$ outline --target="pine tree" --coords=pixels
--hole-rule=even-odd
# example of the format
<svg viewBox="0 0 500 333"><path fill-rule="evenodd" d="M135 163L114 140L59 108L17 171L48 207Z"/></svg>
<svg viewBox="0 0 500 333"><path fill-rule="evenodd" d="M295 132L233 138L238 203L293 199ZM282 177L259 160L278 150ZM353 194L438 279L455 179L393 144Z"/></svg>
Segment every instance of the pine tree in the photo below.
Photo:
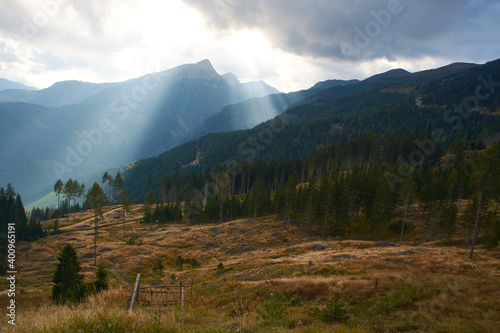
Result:
<svg viewBox="0 0 500 333"><path fill-rule="evenodd" d="M112 189L114 186L114 179L112 175L110 174L108 174L107 182L108 184L108 200L110 203L111 199L111 195Z"/></svg>
<svg viewBox="0 0 500 333"><path fill-rule="evenodd" d="M60 209L60 196L62 193L64 185L61 179L60 179L55 183L54 187L54 191L58 198L58 209Z"/></svg>
<svg viewBox="0 0 500 333"><path fill-rule="evenodd" d="M104 290L108 290L109 286L109 273L105 268L104 262L102 261L101 260L95 272L95 279L93 283L95 291L99 293Z"/></svg>
<svg viewBox="0 0 500 333"><path fill-rule="evenodd" d="M75 179L71 185L71 188L73 200L73 204L74 208L76 207L76 199L80 197L81 197L82 193L81 192L81 187L78 181ZM76 210L75 208L74 211L74 219L76 219Z"/></svg>
<svg viewBox="0 0 500 333"><path fill-rule="evenodd" d="M381 177L377 186L375 197L373 202L373 206L371 220L371 226L375 233L378 238L380 236L380 232L388 222L393 211L394 207L392 200L392 195L391 190L387 181L385 177Z"/></svg>
<svg viewBox="0 0 500 333"><path fill-rule="evenodd" d="M66 197L68 202L67 207L67 220L69 219L70 211L71 200L74 194L73 180L71 179L69 179L65 184L63 188L63 193L65 197Z"/></svg>
<svg viewBox="0 0 500 333"><path fill-rule="evenodd" d="M126 218L126 214L130 212L131 208L131 205L130 198L126 189L125 189L121 195L120 200L120 202L123 206L123 241L125 241L125 230Z"/></svg>
<svg viewBox="0 0 500 333"><path fill-rule="evenodd" d="M316 198L317 194L317 177L316 170L314 170L309 180L309 185L308 185L306 194L307 200L307 227L309 228L311 224L311 220L312 214L313 204Z"/></svg>
<svg viewBox="0 0 500 333"><path fill-rule="evenodd" d="M479 230L484 207L487 205L490 200L500 201L500 142L495 141L492 145L486 149L483 154L479 156L475 162L475 167L476 173L471 180L475 185L479 198L479 203L474 224L474 230L471 248L468 258L472 259L475 245Z"/></svg>
<svg viewBox="0 0 500 333"><path fill-rule="evenodd" d="M144 202L144 215L145 221L149 221L150 228L150 232L152 229L152 225L151 227L152 221L151 222L152 216L152 207L155 201L155 197L153 192L151 190L147 195Z"/></svg>
<svg viewBox="0 0 500 333"><path fill-rule="evenodd" d="M24 207L21 198L21 197L18 193L15 202L15 214L14 212L16 228L18 240L30 241L30 237L28 225L28 221Z"/></svg>
<svg viewBox="0 0 500 333"><path fill-rule="evenodd" d="M263 179L262 175L259 175L252 189L248 192L249 204L249 211L253 216L253 222L255 222L256 217L261 215L264 211L269 200L269 194L267 193L267 189Z"/></svg>
<svg viewBox="0 0 500 333"><path fill-rule="evenodd" d="M120 173L119 171L114 178L113 186L118 194L118 202L120 202L120 192L121 190L124 186L124 180Z"/></svg>
<svg viewBox="0 0 500 333"><path fill-rule="evenodd" d="M174 203L178 203L179 199L181 183L181 177L178 170L177 168L174 174L171 179L171 183L172 199Z"/></svg>
<svg viewBox="0 0 500 333"><path fill-rule="evenodd" d="M168 176L164 174L165 175L162 175L160 182L160 200L162 204L166 203L167 201L168 185L170 181Z"/></svg>
<svg viewBox="0 0 500 333"><path fill-rule="evenodd" d="M291 176L285 186L285 204L284 219L286 223L286 236L289 232L289 227L292 210L293 209L297 193L297 189L298 177L297 173L295 172L292 177Z"/></svg>
<svg viewBox="0 0 500 333"><path fill-rule="evenodd" d="M147 196L152 190L153 182L152 178L152 174L150 173L148 173L146 185L145 190Z"/></svg>
<svg viewBox="0 0 500 333"><path fill-rule="evenodd" d="M84 296L83 279L83 275L80 273L81 269L76 250L75 250L71 244L67 244L62 250L58 258L59 261L52 281L54 285L52 289L52 297L56 303L63 303L66 301L80 301Z"/></svg>
<svg viewBox="0 0 500 333"><path fill-rule="evenodd" d="M405 228L407 214L408 210L414 199L415 193L415 185L414 181L410 178L408 178L404 183L402 192L405 199L405 203L404 204L405 208L402 225L399 243L398 247L399 246L401 246L402 241Z"/></svg>
<svg viewBox="0 0 500 333"><path fill-rule="evenodd" d="M93 185L89 191L87 195L87 202L90 208L94 209L95 223L95 234L94 241L95 239L94 250L94 266L97 266L97 249L98 227L98 216L102 214L102 208L107 200L106 195L102 189L96 181Z"/></svg>
<svg viewBox="0 0 500 333"><path fill-rule="evenodd" d="M107 171L103 174L101 182L103 183L104 187L104 193L107 193L107 188L109 179L109 175Z"/></svg>
<svg viewBox="0 0 500 333"><path fill-rule="evenodd" d="M346 229L350 222L351 201L350 198L350 178L341 173L337 178L334 188L334 200L333 204L334 212L334 231L336 235L343 235Z"/></svg>
<svg viewBox="0 0 500 333"><path fill-rule="evenodd" d="M79 194L79 196L83 196L83 200L82 207L86 206L85 205L86 197L86 186L83 182L80 187Z"/></svg>
<svg viewBox="0 0 500 333"><path fill-rule="evenodd" d="M153 264L152 269L154 277L154 284L156 285L158 284L160 279L164 277L164 275L163 271L164 267L162 263L161 259L156 259L154 263Z"/></svg>

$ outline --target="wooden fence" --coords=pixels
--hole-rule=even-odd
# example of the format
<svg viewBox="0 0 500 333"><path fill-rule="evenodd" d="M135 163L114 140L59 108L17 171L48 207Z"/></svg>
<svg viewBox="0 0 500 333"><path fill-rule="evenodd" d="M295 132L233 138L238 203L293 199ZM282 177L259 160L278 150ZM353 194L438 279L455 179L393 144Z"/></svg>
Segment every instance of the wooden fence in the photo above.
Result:
<svg viewBox="0 0 500 333"><path fill-rule="evenodd" d="M166 306L181 305L181 308L184 309L185 301L184 294L185 290L183 289L190 287L189 285L184 285L181 279L179 285L167 285L145 286L140 286L140 274L138 274L136 280L133 292L128 301L128 306L129 312L132 312L132 308L135 301L142 305L153 305Z"/></svg>

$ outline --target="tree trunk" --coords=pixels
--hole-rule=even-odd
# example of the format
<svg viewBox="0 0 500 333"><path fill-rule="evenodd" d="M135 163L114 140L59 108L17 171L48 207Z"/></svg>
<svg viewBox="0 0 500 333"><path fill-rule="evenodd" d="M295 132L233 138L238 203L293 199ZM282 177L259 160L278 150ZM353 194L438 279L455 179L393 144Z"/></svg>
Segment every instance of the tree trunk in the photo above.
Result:
<svg viewBox="0 0 500 333"><path fill-rule="evenodd" d="M97 256L97 247L98 229L98 211L96 208L95 215L95 237L94 248L94 266L97 266L97 262L96 258Z"/></svg>
<svg viewBox="0 0 500 333"><path fill-rule="evenodd" d="M126 216L126 210L124 205L124 213L123 228L123 241L125 241L125 232Z"/></svg>
<svg viewBox="0 0 500 333"><path fill-rule="evenodd" d="M410 192L408 192L405 208L404 216L403 221L401 232L399 243L398 247L399 246L401 246L401 244L403 236L405 224L405 222L407 214L408 206L409 202Z"/></svg>
<svg viewBox="0 0 500 333"><path fill-rule="evenodd" d="M478 232L480 220L481 212L483 204L483 191L481 191L480 196L480 198L475 220L473 236L472 241L471 248L469 256L469 259L472 259L476 240Z"/></svg>

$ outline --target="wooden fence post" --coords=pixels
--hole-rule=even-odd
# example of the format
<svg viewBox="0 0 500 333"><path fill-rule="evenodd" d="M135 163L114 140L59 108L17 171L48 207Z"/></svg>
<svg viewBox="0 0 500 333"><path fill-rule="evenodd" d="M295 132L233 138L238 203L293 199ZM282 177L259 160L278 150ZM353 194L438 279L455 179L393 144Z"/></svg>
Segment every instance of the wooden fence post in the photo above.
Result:
<svg viewBox="0 0 500 333"><path fill-rule="evenodd" d="M180 292L181 308L182 312L184 309L184 295L183 286L183 282L184 281L180 280Z"/></svg>
<svg viewBox="0 0 500 333"><path fill-rule="evenodd" d="M139 299L139 295L140 277L140 273L138 273L136 280L135 285L132 296L129 309L128 308L129 313L132 313L132 309L134 302L136 298Z"/></svg>

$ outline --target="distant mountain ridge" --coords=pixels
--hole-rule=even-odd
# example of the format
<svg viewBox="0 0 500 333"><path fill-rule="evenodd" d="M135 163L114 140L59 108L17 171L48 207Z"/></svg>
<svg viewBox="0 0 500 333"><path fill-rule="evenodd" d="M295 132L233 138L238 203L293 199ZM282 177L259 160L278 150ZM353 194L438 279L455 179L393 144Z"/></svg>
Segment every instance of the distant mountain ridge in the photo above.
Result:
<svg viewBox="0 0 500 333"><path fill-rule="evenodd" d="M177 169L188 178L191 172L203 173L208 168L216 170L226 163L245 167L245 162L263 161L279 165L281 159L292 159L298 163L308 163L299 159L308 156L321 147L343 140L345 146L351 153L360 147L350 147L349 143L362 135L371 145L377 138L397 142L404 156L415 148L406 148L403 144L406 133L420 134L429 132L429 128L438 128L444 130L448 138L444 147L465 136L469 139L489 142L500 134L500 117L493 114L474 112L458 131L452 126L456 123L448 121L441 108L419 106L416 102L416 94L428 93L429 97L443 99L443 93L448 94L458 103L476 89L479 76L487 77L494 72L493 81L500 82L500 59L487 64L475 66L450 66L413 76L408 71L398 69L375 75L362 81L347 85L337 85L319 89L309 89L300 100L286 109L282 115L250 129L227 132L223 131L228 122L236 119L250 109L252 103L260 107L274 95L229 106L206 120L201 126L211 126L210 130L198 129L208 133L165 152L157 157L139 161L126 167L125 175L127 190L136 199L144 195L144 186L148 174L152 173L153 183L157 186L162 175L172 175ZM486 101L492 107L500 107L500 89ZM281 128L276 132L270 133L271 128ZM263 133L270 134L262 138ZM410 145L415 145L412 138ZM445 77L436 79L437 75ZM339 151L340 156L346 152ZM399 156L397 151L394 158Z"/></svg>
<svg viewBox="0 0 500 333"><path fill-rule="evenodd" d="M32 87L16 82L11 81L6 79L0 78L0 92L7 90L15 89L30 90L37 90L37 88Z"/></svg>
<svg viewBox="0 0 500 333"><path fill-rule="evenodd" d="M304 91L282 94L261 80L242 84L232 72L220 76L207 59L194 64L187 64L101 88L89 85L95 91L75 104L52 107L16 102L0 103L0 183L12 182L20 193L31 193L42 188L49 190L57 178L79 178L128 164L128 184L142 184L145 169L154 174L192 167L200 169L222 163L250 136L256 136L265 121L283 112L294 117L291 125L257 156L281 158L307 154L323 143L322 139L335 140L340 130L357 135L358 131L371 130L367 124L375 112L382 117L386 107L393 111L396 105L405 110L412 108L417 111L413 89L426 94L428 98L443 100L443 93L451 83L458 94L462 93L464 84L474 89L479 73L497 71L499 61L486 65L450 65L439 69L414 73L398 69L375 75L362 81L326 80ZM59 101L77 98L64 88L84 87L81 82L67 81L49 87ZM357 124L355 129L344 128L343 122ZM497 93L490 101L490 108L497 104ZM389 123L383 132L390 136L392 130ZM67 94L65 99L56 93L57 89ZM395 113L390 121L395 122L399 116ZM24 200L28 203L34 198L28 197Z"/></svg>
<svg viewBox="0 0 500 333"><path fill-rule="evenodd" d="M57 82L47 88L31 91L36 88L29 89L29 87L6 80L12 84L4 83L8 90L2 89L2 79L0 79L0 102L21 102L41 105L47 107L58 107L81 103L107 89L122 86L139 79L144 78L142 77L122 82L104 83L92 83L73 80ZM169 70L157 73L150 73L160 76L165 75L174 76L173 80L176 81L183 79L193 79L220 80L221 76L216 72L209 60L205 59L195 64L187 64L175 67ZM257 81L245 83L240 83L236 77L237 85L242 94L241 99L264 96L270 94L279 93L279 91L262 81Z"/></svg>
<svg viewBox="0 0 500 333"><path fill-rule="evenodd" d="M106 83L98 84L71 80L73 81L64 81L58 82L47 88L39 90L32 91L16 89L17 90L8 90L0 92L0 102L21 102L41 105L47 107L58 107L67 105L76 104L101 91L111 87L120 85L123 83Z"/></svg>
<svg viewBox="0 0 500 333"><path fill-rule="evenodd" d="M426 70L413 73L406 74L406 76L414 78L441 78L463 72L478 66L477 64L469 63L462 63L458 62L434 69Z"/></svg>
<svg viewBox="0 0 500 333"><path fill-rule="evenodd" d="M277 90L260 81L250 84L241 83L230 85L215 70L208 59L197 63L178 66L168 70L119 83L105 84L92 84L75 81L61 82L41 91L37 91L36 102L52 95L59 105L79 100L78 103L54 107L16 102L0 102L0 116L2 120L0 138L1 169L0 183L12 182L19 192L27 194L54 183L58 179L77 178L158 154L173 147L182 142L206 119L228 105L256 97L261 97Z"/></svg>

